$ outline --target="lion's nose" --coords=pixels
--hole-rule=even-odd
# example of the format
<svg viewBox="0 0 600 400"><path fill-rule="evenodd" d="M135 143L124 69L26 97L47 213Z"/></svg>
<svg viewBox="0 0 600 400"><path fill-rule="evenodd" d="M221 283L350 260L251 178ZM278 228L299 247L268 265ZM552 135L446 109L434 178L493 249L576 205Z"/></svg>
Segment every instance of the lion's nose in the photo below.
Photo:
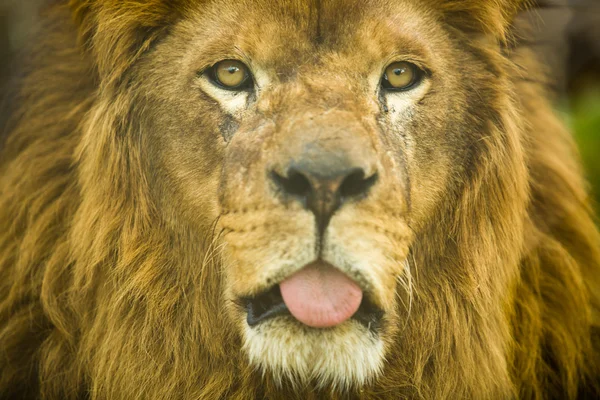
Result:
<svg viewBox="0 0 600 400"><path fill-rule="evenodd" d="M367 196L372 186L376 183L378 176L376 171L368 173L364 168L347 161L334 160L327 162L321 162L309 161L291 164L283 175L273 170L270 175L276 186L286 198L299 200L315 215L320 231L324 231L332 215L346 202L363 198Z"/></svg>

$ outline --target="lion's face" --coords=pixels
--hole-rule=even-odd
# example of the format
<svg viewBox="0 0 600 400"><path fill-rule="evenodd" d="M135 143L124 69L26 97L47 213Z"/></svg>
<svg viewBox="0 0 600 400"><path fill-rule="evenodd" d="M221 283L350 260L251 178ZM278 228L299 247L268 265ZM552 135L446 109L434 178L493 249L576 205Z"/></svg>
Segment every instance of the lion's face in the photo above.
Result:
<svg viewBox="0 0 600 400"><path fill-rule="evenodd" d="M191 247L205 239L199 234L214 229L218 250L213 256L222 258L222 298L227 317L237 326L250 362L281 378L343 385L364 383L382 370L388 347L401 329L411 303L410 248L427 227L435 223L436 210L447 206L467 175L479 142L485 139L484 117L473 112L471 98L480 81L498 79L482 55L452 45L451 34L424 1L368 1L368 5L347 7L344 2L324 2L320 10L297 2L261 1L233 2L215 1L190 11L152 51L152 56L136 66L148 113L145 142L149 184L166 221L189 228ZM494 97L486 91L477 93L479 114Z"/></svg>

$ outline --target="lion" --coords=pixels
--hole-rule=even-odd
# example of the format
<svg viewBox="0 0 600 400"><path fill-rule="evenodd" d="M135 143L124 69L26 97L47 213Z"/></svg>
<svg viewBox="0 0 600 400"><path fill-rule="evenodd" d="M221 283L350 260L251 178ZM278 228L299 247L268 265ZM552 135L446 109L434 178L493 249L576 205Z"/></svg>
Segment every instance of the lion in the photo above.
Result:
<svg viewBox="0 0 600 400"><path fill-rule="evenodd" d="M531 5L521 0L326 0L316 1L72 0L49 2L8 101L0 158L0 398L14 399L506 399L593 398L600 395L600 241L576 149L566 128L554 111L544 69L517 30L518 13Z"/></svg>

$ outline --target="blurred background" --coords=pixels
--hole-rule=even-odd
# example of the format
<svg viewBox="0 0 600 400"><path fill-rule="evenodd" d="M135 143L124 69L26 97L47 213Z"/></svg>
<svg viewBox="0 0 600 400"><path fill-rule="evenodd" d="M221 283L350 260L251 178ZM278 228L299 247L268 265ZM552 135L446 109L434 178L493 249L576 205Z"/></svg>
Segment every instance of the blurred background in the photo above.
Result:
<svg viewBox="0 0 600 400"><path fill-rule="evenodd" d="M532 23L534 29L529 38L520 45L528 45L542 56L550 72L550 85L555 89L556 95L555 101L558 110L571 127L579 146L582 158L591 187L590 191L595 201L595 207L600 213L600 131L600 0L537 0L538 5L536 9L523 14L519 17ZM51 0L0 0L0 94L4 92L11 73L12 59L25 45L28 38L38 25L38 11L39 5Z"/></svg>

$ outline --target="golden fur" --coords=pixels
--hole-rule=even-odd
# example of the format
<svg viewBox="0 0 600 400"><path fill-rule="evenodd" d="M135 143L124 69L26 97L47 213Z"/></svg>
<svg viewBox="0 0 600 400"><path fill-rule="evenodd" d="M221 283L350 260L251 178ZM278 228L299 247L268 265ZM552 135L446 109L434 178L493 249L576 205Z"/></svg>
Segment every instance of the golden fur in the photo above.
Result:
<svg viewBox="0 0 600 400"><path fill-rule="evenodd" d="M503 399L594 398L600 394L600 237L594 223L579 163L571 138L550 107L541 69L532 53L516 41L512 21L527 2L516 0L273 1L70 0L53 2L42 11L44 21L15 88L0 150L0 398L62 399L293 399L344 398ZM349 322L328 331L307 330L283 319L249 332L237 297L256 294L313 259L314 217L300 206L284 206L269 196L264 170L284 164L308 140L317 140L325 134L330 150L341 149L378 170L380 179L367 199L342 208L331 221L323 254L361 282L385 314L382 330L373 337ZM260 95L243 99L213 88L196 73L223 58L241 58L255 68ZM385 61L400 55L426 67L429 77L414 91L378 99L371 90Z"/></svg>

